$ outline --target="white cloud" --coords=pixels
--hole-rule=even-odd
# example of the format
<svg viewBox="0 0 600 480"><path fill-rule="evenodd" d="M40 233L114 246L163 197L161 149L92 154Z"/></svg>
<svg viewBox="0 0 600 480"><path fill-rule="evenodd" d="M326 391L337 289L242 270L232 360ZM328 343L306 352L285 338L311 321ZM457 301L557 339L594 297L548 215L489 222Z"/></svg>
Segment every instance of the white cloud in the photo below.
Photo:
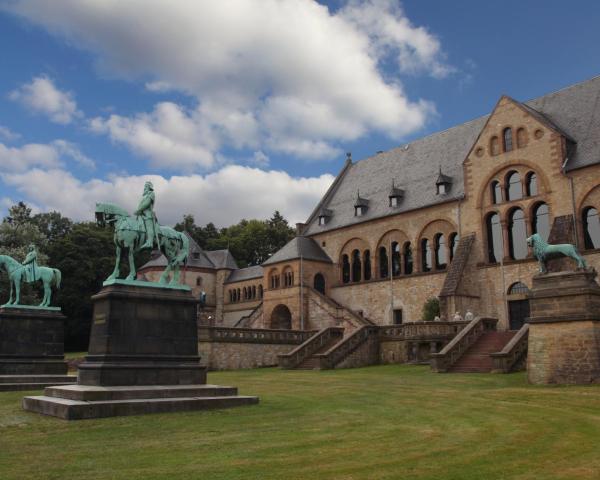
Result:
<svg viewBox="0 0 600 480"><path fill-rule="evenodd" d="M49 117L53 122L65 125L70 123L76 118L82 116L82 113L77 109L77 105L71 93L57 89L51 79L46 76L40 76L34 78L31 82L23 85L9 94L10 99L21 103L33 112L43 114Z"/></svg>
<svg viewBox="0 0 600 480"><path fill-rule="evenodd" d="M312 178L292 177L285 172L230 165L208 175L175 176L168 178L156 175L136 176L115 176L108 180L95 179L83 182L63 169L35 169L22 173L2 174L3 181L24 195L27 200L43 206L47 210L57 210L69 217L80 220L93 220L95 202L106 202L117 203L132 212L138 202L146 180L152 180L157 194L156 207L157 215L161 224L171 225L180 220L183 214L192 213L200 225L211 221L220 226L226 226L245 218L268 218L277 209L292 223L304 221L334 179L327 174Z"/></svg>
<svg viewBox="0 0 600 480"><path fill-rule="evenodd" d="M60 139L47 144L27 144L20 147L8 147L0 142L0 172L23 172L34 167L53 168L63 167L65 158L70 158L80 164L87 167L94 167L94 162L82 153L75 144Z"/></svg>
<svg viewBox="0 0 600 480"><path fill-rule="evenodd" d="M256 166L259 167L264 168L269 166L270 160L268 156L262 151L254 151L251 163Z"/></svg>
<svg viewBox="0 0 600 480"><path fill-rule="evenodd" d="M1 125L0 126L0 138L2 138L7 141L13 141L18 139L22 136L20 134L13 132L8 128Z"/></svg>
<svg viewBox="0 0 600 480"><path fill-rule="evenodd" d="M146 89L156 92L175 90L189 94L196 102L191 110L175 104L158 104L152 112L126 117L118 115L95 119L92 124L95 130L106 134L141 155L151 158L155 165L187 169L215 167L215 159L223 147L279 152L311 159L326 159L339 154L342 145L374 131L399 139L423 127L434 110L431 104L419 99L409 99L397 80L388 80L383 72L392 63L402 72L423 72L441 78L452 70L444 61L439 40L424 28L413 25L399 6L391 0L352 1L335 14L316 2L305 0L229 0L225 2L204 2L148 0L111 1L101 0L54 0L23 0L6 4L5 8L96 54L101 68L130 79L142 79ZM169 130L167 122L174 122L177 126ZM141 11L145 21L139 22Z"/></svg>

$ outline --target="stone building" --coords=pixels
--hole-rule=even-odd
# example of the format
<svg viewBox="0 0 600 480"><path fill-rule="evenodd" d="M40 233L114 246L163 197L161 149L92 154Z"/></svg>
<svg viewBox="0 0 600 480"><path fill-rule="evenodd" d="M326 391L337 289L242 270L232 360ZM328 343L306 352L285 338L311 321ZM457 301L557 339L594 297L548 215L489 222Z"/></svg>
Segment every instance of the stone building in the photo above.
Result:
<svg viewBox="0 0 600 480"><path fill-rule="evenodd" d="M206 304L201 314L203 323L226 326L304 330L317 330L329 326L344 326L351 330L363 325L385 325L420 321L426 299L438 297L442 316L451 321L456 311L497 318L499 330L518 329L529 314L527 292L538 266L526 244L526 238L536 232L551 243L573 243L580 249L589 265L600 268L600 76L524 103L503 95L490 114L354 163L349 154L345 165L304 224L298 224L296 237L261 266L239 269L229 251L203 252L194 242L184 276L195 292L206 291ZM150 278L162 262L156 257L141 269L142 274Z"/></svg>

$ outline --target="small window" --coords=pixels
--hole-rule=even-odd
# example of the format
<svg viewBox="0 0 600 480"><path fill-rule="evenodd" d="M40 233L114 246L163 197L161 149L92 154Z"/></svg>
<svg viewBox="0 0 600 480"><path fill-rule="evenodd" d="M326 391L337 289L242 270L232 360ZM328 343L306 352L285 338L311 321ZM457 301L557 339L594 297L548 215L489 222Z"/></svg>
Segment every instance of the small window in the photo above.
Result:
<svg viewBox="0 0 600 480"><path fill-rule="evenodd" d="M501 183L495 180L491 183L491 187L492 203L494 204L498 204L502 203L502 189L500 184Z"/></svg>
<svg viewBox="0 0 600 480"><path fill-rule="evenodd" d="M349 258L347 254L344 254L342 258L342 282L345 283L349 283L350 281L350 265Z"/></svg>
<svg viewBox="0 0 600 480"><path fill-rule="evenodd" d="M431 245L428 239L421 239L421 266L423 272L427 272L431 271L433 266L432 261L432 252Z"/></svg>
<svg viewBox="0 0 600 480"><path fill-rule="evenodd" d="M202 284L202 277L197 277L196 280L196 286L201 286Z"/></svg>
<svg viewBox="0 0 600 480"><path fill-rule="evenodd" d="M528 172L526 176L526 195L529 196L534 196L538 195L537 175L533 172Z"/></svg>
<svg viewBox="0 0 600 480"><path fill-rule="evenodd" d="M455 256L457 247L458 245L458 233L454 232L450 234L449 239L449 247L450 261L452 261Z"/></svg>
<svg viewBox="0 0 600 480"><path fill-rule="evenodd" d="M447 193L447 185L442 183L437 185L437 193L438 195L442 195Z"/></svg>
<svg viewBox="0 0 600 480"><path fill-rule="evenodd" d="M586 207L583 212L584 241L585 247L587 249L596 249L600 248L600 221L598 211L592 207Z"/></svg>
<svg viewBox="0 0 600 480"><path fill-rule="evenodd" d="M371 263L370 250L365 250L364 255L363 253L364 260L363 265L364 263L364 279L367 281L371 279Z"/></svg>
<svg viewBox="0 0 600 480"><path fill-rule="evenodd" d="M517 260L526 258L528 251L526 240L526 227L524 214L522 210L517 208L510 214L508 227L509 231L509 254L511 258Z"/></svg>
<svg viewBox="0 0 600 480"><path fill-rule="evenodd" d="M488 257L488 261L491 263L496 263L501 260L503 255L502 248L503 243L502 232L499 215L496 213L491 213L486 220L487 237Z"/></svg>
<svg viewBox="0 0 600 480"><path fill-rule="evenodd" d="M362 265L360 251L357 249L352 252L352 282L361 282L361 277Z"/></svg>
<svg viewBox="0 0 600 480"><path fill-rule="evenodd" d="M399 206L399 198L395 196L391 196L393 197L390 197L390 207L395 207Z"/></svg>
<svg viewBox="0 0 600 480"><path fill-rule="evenodd" d="M403 314L402 309L394 309L393 312L393 322L395 325L399 325L403 323Z"/></svg>
<svg viewBox="0 0 600 480"><path fill-rule="evenodd" d="M522 148L526 146L527 142L527 137L526 130L523 128L519 128L517 131L517 148Z"/></svg>
<svg viewBox="0 0 600 480"><path fill-rule="evenodd" d="M499 140L497 136L493 136L490 140L490 153L492 156L496 156L500 153Z"/></svg>
<svg viewBox="0 0 600 480"><path fill-rule="evenodd" d="M384 278L388 278L389 274L389 265L388 260L387 249L382 245L379 249L379 277L383 279Z"/></svg>
<svg viewBox="0 0 600 480"><path fill-rule="evenodd" d="M194 259L199 259L200 257L200 253L198 252L193 252L192 256L193 256Z"/></svg>
<svg viewBox="0 0 600 480"><path fill-rule="evenodd" d="M503 140L504 152L508 152L513 150L513 146L512 129L509 127L504 129L503 134Z"/></svg>
<svg viewBox="0 0 600 480"><path fill-rule="evenodd" d="M445 239L444 235L440 233L435 236L435 265L436 269L440 269L441 270L446 268L447 264L447 256Z"/></svg>
<svg viewBox="0 0 600 480"><path fill-rule="evenodd" d="M391 246L392 250L392 274L395 278L401 274L401 259L400 246L398 242L393 242Z"/></svg>
<svg viewBox="0 0 600 480"><path fill-rule="evenodd" d="M406 242L403 248L404 266L404 274L407 275L412 273L413 271L413 261L412 248L410 242Z"/></svg>
<svg viewBox="0 0 600 480"><path fill-rule="evenodd" d="M360 206L356 206L355 209L355 216L363 216L364 212L364 207Z"/></svg>
<svg viewBox="0 0 600 480"><path fill-rule="evenodd" d="M544 203L540 203L534 208L533 212L532 225L532 229L533 233L538 233L542 237L544 241L547 241L550 233L550 229L549 210L548 205Z"/></svg>
<svg viewBox="0 0 600 480"><path fill-rule="evenodd" d="M506 180L506 197L507 201L512 201L522 199L523 195L521 180L519 173L515 171L509 173Z"/></svg>
<svg viewBox="0 0 600 480"><path fill-rule="evenodd" d="M318 219L318 223L321 227L322 226L326 224L326 217L322 216L319 216Z"/></svg>

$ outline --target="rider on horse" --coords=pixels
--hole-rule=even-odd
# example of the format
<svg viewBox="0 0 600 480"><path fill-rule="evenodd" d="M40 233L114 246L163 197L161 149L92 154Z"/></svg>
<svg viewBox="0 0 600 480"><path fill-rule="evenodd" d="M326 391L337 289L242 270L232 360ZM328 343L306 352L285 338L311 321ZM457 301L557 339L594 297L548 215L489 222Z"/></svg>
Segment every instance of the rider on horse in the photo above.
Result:
<svg viewBox="0 0 600 480"><path fill-rule="evenodd" d="M25 276L26 282L30 283L36 281L39 277L38 278L39 269L37 261L37 250L35 245L31 244L28 251L27 255L23 263L23 265L25 272Z"/></svg>
<svg viewBox="0 0 600 480"><path fill-rule="evenodd" d="M142 218L146 233L146 242L139 248L142 249L152 248L157 234L157 223L155 214L153 210L155 199L155 195L153 185L150 181L147 181L144 186L144 190L142 198L134 214Z"/></svg>

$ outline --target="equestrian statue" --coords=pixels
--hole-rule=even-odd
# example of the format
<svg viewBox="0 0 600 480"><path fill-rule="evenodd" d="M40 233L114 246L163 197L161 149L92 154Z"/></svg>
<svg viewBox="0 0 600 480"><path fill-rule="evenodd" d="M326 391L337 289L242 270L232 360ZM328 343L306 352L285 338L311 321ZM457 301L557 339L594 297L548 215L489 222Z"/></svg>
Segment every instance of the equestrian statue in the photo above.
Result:
<svg viewBox="0 0 600 480"><path fill-rule="evenodd" d="M52 287L53 285L58 289L61 283L61 273L58 269L38 265L37 260L37 250L36 245L30 245L24 262L21 264L11 257L6 255L0 255L0 269L4 269L7 273L9 277L10 287L10 294L9 301L3 306L25 306L20 304L21 283L33 283L42 280L44 291L44 295L39 307L49 307L51 302Z"/></svg>
<svg viewBox="0 0 600 480"><path fill-rule="evenodd" d="M527 245L533 248L534 255L538 260L540 273L547 273L547 260L561 256L565 256L574 259L577 263L577 269L586 269L586 263L582 256L579 253L574 245L568 244L555 244L557 245L548 244L539 234L535 233L531 237L527 238Z"/></svg>
<svg viewBox="0 0 600 480"><path fill-rule="evenodd" d="M157 248L167 259L167 266L159 280L160 284L178 285L180 281L180 266L186 263L189 247L189 240L185 233L177 231L170 227L159 225L154 211L155 195L152 183L148 181L144 186L143 195L132 217L120 206L108 203L97 203L95 213L96 221L98 225L103 227L109 225L114 227L114 241L116 248L116 258L114 270L106 281L113 281L119 278L122 249L128 250L129 273L125 280L132 281L136 279L136 269L134 259L134 254L143 250ZM169 283L168 278L172 272L172 277Z"/></svg>

